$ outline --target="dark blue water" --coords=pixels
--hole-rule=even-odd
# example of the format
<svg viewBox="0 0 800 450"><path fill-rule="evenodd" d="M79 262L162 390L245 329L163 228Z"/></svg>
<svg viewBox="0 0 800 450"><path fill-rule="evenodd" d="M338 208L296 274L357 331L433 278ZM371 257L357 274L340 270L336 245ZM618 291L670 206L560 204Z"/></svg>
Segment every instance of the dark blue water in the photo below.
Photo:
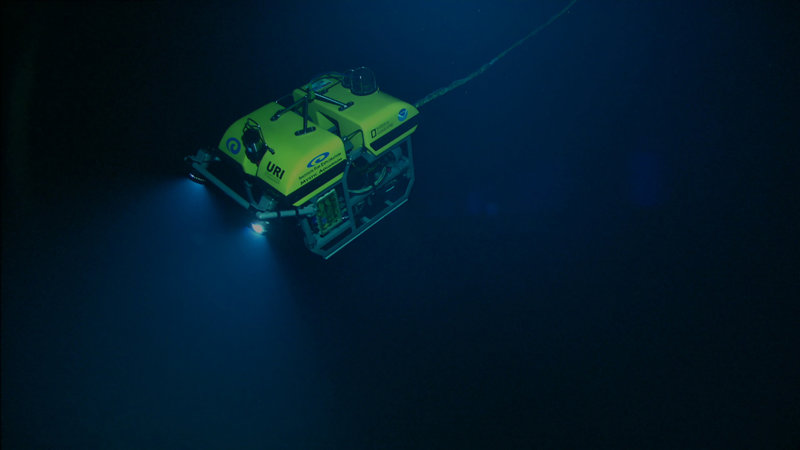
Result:
<svg viewBox="0 0 800 450"><path fill-rule="evenodd" d="M570 12L470 83L424 106L414 144L417 180L411 201L327 262L307 252L293 227L280 227L265 239L248 232L246 215L221 194L186 180L181 157L216 142L231 122L301 84L318 72L369 65L384 91L412 102L477 68L562 8L566 1L531 5L484 2L371 2L357 0L300 6L253 4L188 6L148 2L3 5L2 443L4 448L796 448L800 442L799 284L797 184L800 92L797 81L800 8L773 2L578 2Z"/></svg>

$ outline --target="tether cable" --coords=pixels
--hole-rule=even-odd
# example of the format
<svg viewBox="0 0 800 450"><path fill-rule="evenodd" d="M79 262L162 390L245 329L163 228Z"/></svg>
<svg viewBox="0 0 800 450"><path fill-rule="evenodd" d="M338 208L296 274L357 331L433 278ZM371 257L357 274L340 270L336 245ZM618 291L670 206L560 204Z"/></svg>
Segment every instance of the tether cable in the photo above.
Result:
<svg viewBox="0 0 800 450"><path fill-rule="evenodd" d="M414 106L418 108L434 99L439 97L464 84L483 73L512 50L525 42L525 41L534 36L550 25L569 10L578 0L571 0L569 4L559 12L553 16L546 22L533 30L527 35L516 42L508 48L499 54L494 58L467 76L456 80L447 86L437 89L416 102Z"/></svg>

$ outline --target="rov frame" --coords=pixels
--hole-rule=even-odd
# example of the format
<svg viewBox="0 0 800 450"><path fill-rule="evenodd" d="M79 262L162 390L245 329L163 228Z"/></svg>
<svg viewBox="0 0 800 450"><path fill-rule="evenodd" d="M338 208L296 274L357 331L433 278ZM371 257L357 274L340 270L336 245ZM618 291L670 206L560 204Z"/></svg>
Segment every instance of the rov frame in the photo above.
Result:
<svg viewBox="0 0 800 450"><path fill-rule="evenodd" d="M351 152L348 157L343 176L336 184L314 197L309 203L313 206L314 214L304 215L300 221L300 226L304 233L306 246L312 251L328 259L381 220L407 202L415 179L413 163L411 139L409 136L387 152L394 158L391 164L385 164L383 170L387 172L378 183L357 190L347 182L354 167L353 162L363 158L369 165L380 164L377 158L365 151L363 147ZM255 213L260 218L270 215L270 213ZM344 206L339 203L343 198Z"/></svg>

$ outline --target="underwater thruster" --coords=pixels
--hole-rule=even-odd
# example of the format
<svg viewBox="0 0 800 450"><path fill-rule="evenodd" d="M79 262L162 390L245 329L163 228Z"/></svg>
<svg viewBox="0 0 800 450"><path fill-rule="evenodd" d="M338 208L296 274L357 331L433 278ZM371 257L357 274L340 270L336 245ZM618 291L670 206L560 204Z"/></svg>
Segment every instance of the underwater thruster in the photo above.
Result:
<svg viewBox="0 0 800 450"><path fill-rule="evenodd" d="M310 82L275 102L266 105L238 120L228 128L216 149L201 149L185 159L191 164L190 177L197 182L209 181L253 214L255 230L261 231L269 220L290 217L298 219L308 249L327 259L407 201L414 180L411 135L417 128L418 110L413 106L380 91L372 70L362 67L343 73L331 72L314 78Z"/></svg>

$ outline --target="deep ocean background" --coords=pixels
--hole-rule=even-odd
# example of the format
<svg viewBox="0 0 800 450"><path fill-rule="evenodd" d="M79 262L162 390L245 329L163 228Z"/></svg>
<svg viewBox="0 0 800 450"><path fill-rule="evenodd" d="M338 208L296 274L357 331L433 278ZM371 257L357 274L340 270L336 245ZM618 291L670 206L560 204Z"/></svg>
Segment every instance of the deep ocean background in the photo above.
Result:
<svg viewBox="0 0 800 450"><path fill-rule="evenodd" d="M411 102L477 68L561 9L567 2L412 1L354 1L305 3L3 2L2 435L3 449L56 448L244 448L797 448L800 444L800 273L797 182L800 133L800 8L796 2L580 1L558 21L466 85L424 106L414 141L417 183L407 204L327 262L308 252L290 226L265 239L248 231L246 215L222 195L186 180L182 157L217 141L232 121L295 88L320 71L370 66L384 91Z"/></svg>

